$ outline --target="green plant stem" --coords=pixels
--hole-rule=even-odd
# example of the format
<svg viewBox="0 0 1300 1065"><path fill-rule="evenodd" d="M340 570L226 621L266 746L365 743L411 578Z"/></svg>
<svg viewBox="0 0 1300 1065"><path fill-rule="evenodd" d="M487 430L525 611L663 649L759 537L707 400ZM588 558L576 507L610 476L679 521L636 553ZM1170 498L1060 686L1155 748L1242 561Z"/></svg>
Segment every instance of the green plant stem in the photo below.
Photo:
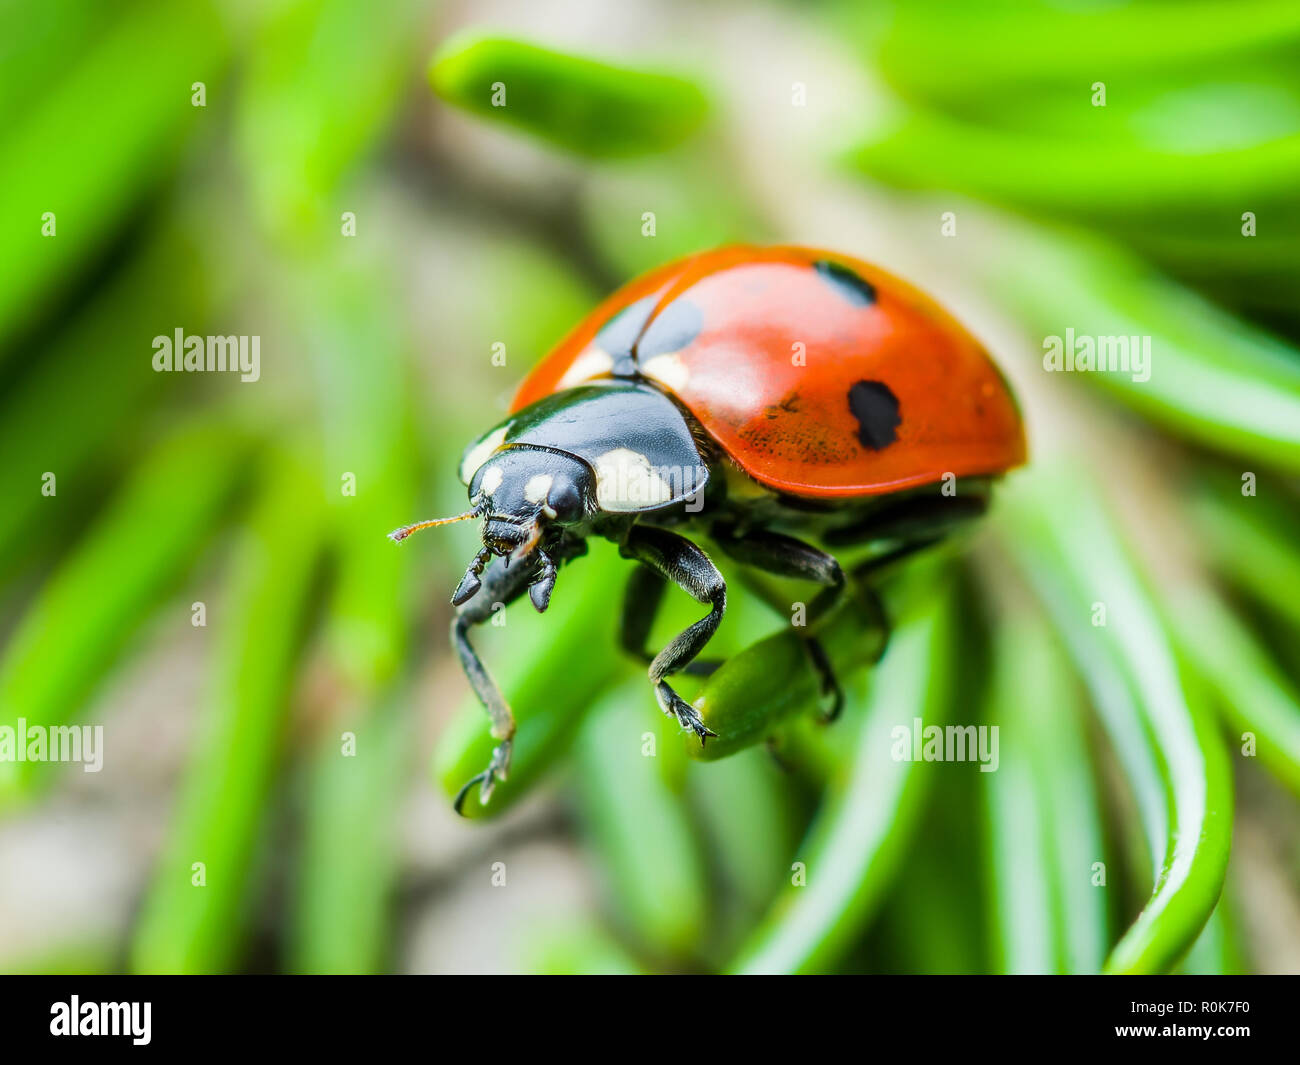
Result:
<svg viewBox="0 0 1300 1065"><path fill-rule="evenodd" d="M1067 133L1042 136L978 125L930 112L911 112L883 136L853 152L852 163L879 180L905 188L949 187L982 200L1031 211L1108 221L1139 220L1145 211L1196 212L1215 204L1239 219L1242 203L1282 203L1300 175L1300 134L1267 138L1243 148L1175 152L1141 143L1101 141L1088 144L1089 167L1079 167L1080 139ZM959 152L966 164L955 170L946 162ZM1080 87L1080 109L1087 109L1087 85ZM1110 175L1104 183L1093 179L1098 169Z"/></svg>
<svg viewBox="0 0 1300 1065"><path fill-rule="evenodd" d="M317 469L294 454L272 456L262 493L240 542L230 598L223 617L210 618L211 631L218 636L210 703L195 744L167 844L158 863L131 945L130 964L133 971L158 973L223 973L238 969L250 922L257 857L264 831L297 662L326 527Z"/></svg>
<svg viewBox="0 0 1300 1065"><path fill-rule="evenodd" d="M1064 235L1053 245L1027 237L993 272L999 292L1030 329L1063 340L1068 325L1076 336L1136 338L1139 345L1149 336L1148 380L1135 380L1135 372L1097 372L1074 374L1164 428L1208 447L1294 471L1300 470L1300 354L1291 345L1218 309L1185 288L1161 278L1115 248L1091 242L1064 243ZM1038 360L1049 354L1045 343Z"/></svg>
<svg viewBox="0 0 1300 1065"><path fill-rule="evenodd" d="M1191 523L1198 531L1198 544L1206 552L1213 567L1233 584L1286 620L1295 632L1300 633L1300 558L1295 549L1296 515L1292 509L1272 498L1242 495L1240 484L1230 489L1220 480L1207 479L1192 496Z"/></svg>
<svg viewBox="0 0 1300 1065"><path fill-rule="evenodd" d="M927 581L933 590L912 602L908 611L898 616L887 654L873 677L869 699L855 707L861 688L860 679L849 686L846 716L861 711L862 719L846 775L834 783L796 858L806 869L806 886L787 883L770 911L742 947L730 970L742 973L785 973L826 971L849 948L883 895L909 838L929 776L928 764L892 758L893 731L900 726L912 734L913 718L920 717L926 726L942 724L950 708L954 629L953 602L944 582L945 570L926 567L914 579Z"/></svg>
<svg viewBox="0 0 1300 1065"><path fill-rule="evenodd" d="M1105 971L1121 973L1161 972L1170 968L1195 940L1216 903L1224 878L1231 835L1232 783L1228 759L1202 689L1185 661L1180 660L1093 486L1077 470L1041 469L1019 475L1003 494L1000 523L1007 549L1023 568L1044 603L1087 684L1136 799L1152 864L1153 890L1147 904L1106 961Z"/></svg>
<svg viewBox="0 0 1300 1065"><path fill-rule="evenodd" d="M658 763L665 758L682 758L675 745L662 745L660 733L647 729L646 682L633 676L604 696L586 718L574 750L574 767L582 819L610 890L608 895L628 934L661 961L693 958L698 952L710 920L711 902L700 845L690 812L680 795L671 789Z"/></svg>
<svg viewBox="0 0 1300 1065"><path fill-rule="evenodd" d="M1208 588L1182 587L1170 593L1166 613L1170 627L1197 670L1214 689L1226 720L1237 735L1233 743L1250 756L1258 755L1262 764L1293 792L1300 796L1300 695L1291 681L1226 605Z"/></svg>
<svg viewBox="0 0 1300 1065"><path fill-rule="evenodd" d="M289 945L289 968L300 973L382 972L391 946L390 912L398 869L396 830L409 764L414 691L401 674L410 653L413 555L393 545L383 534L414 511L416 494L412 397L408 376L409 341L390 323L400 320L381 263L354 264L322 253L311 267L301 263L295 274L306 282L295 307L301 330L319 336L311 351L319 398L329 507L329 538L336 576L323 631L321 671L330 678L331 721L306 756L304 827ZM357 478L354 496L328 482L345 471Z"/></svg>
<svg viewBox="0 0 1300 1065"><path fill-rule="evenodd" d="M1104 858L1097 798L1089 772L1089 754L1082 728L1074 673L1039 616L1008 618L994 629L993 681L988 692L986 720L1000 727L998 769L980 776L988 804L990 875L995 957L1001 971L1011 973L1095 973L1101 969L1109 940L1104 891L1092 883L1095 864Z"/></svg>
<svg viewBox="0 0 1300 1065"><path fill-rule="evenodd" d="M472 113L509 124L577 154L595 158L636 156L662 152L680 143L700 126L709 112L707 98L693 82L677 75L629 68L546 49L526 42L469 31L444 43L430 62L429 77L434 90L444 99Z"/></svg>
<svg viewBox="0 0 1300 1065"><path fill-rule="evenodd" d="M294 0L269 7L251 42L240 88L236 137L258 220L284 244L313 249L326 239L339 240L344 209L357 213L356 199L340 199L338 190L397 115L421 35L419 31L428 6L412 0L388 0L380 5L362 0ZM374 224L364 212L357 225L364 227Z"/></svg>
<svg viewBox="0 0 1300 1065"><path fill-rule="evenodd" d="M715 915L715 928L720 921L722 937L734 947L736 938L747 931L772 902L783 883L807 819L803 812L806 800L796 779L765 750L753 749L716 763L691 765L687 774L689 798L707 841L706 852L731 903Z"/></svg>
<svg viewBox="0 0 1300 1065"><path fill-rule="evenodd" d="M130 5L83 56L68 55L69 67L46 92L37 94L0 146L0 298L0 342L49 302L49 290L101 246L112 227L149 182L175 162L186 130L201 124L212 111L191 105L192 83L204 82L213 97L229 43L223 23L212 0L148 1ZM54 215L54 234L49 236L46 214Z"/></svg>
<svg viewBox="0 0 1300 1065"><path fill-rule="evenodd" d="M30 726L57 726L72 720L166 593L195 563L244 475L251 442L241 427L224 421L202 420L179 429L152 451L51 577L19 622L0 659L0 719L13 728L21 718ZM0 761L0 805L18 798L48 776L52 763Z"/></svg>
<svg viewBox="0 0 1300 1065"><path fill-rule="evenodd" d="M777 735L791 720L823 710L827 700L821 689L821 681L799 630L787 627L731 656L709 678L694 703L706 725L718 735L702 746L690 736L683 736L683 744L690 757L703 761L715 761ZM879 657L888 633L885 624L868 599L849 593L833 615L818 625L819 639L836 676L848 678Z"/></svg>
<svg viewBox="0 0 1300 1065"><path fill-rule="evenodd" d="M46 542L57 542L61 532L77 526L94 500L86 488L89 475L123 458L135 441L130 429L141 424L141 414L176 377L153 371L147 339L161 331L170 335L174 323L199 333L206 318L205 278L193 245L176 229L158 236L104 291L34 353L33 364L6 395L0 413L0 497L6 501L0 519L0 574ZM39 491L44 473L56 474L60 494L48 498Z"/></svg>
<svg viewBox="0 0 1300 1065"><path fill-rule="evenodd" d="M878 45L879 64L888 80L910 93L955 104L991 86L1018 86L1024 91L1039 84L1076 83L1084 93L1095 79L1115 77L1127 82L1164 76L1171 70L1207 68L1234 56L1255 58L1284 50L1300 37L1300 15L1288 0L1240 0L1229 5L1220 0L1186 0L1174 10L1160 3L1066 7L1057 4L1002 0L966 5L937 0L909 0L893 4L888 31ZM851 4L845 10L856 13L862 6Z"/></svg>
<svg viewBox="0 0 1300 1065"><path fill-rule="evenodd" d="M289 933L287 968L296 973L354 974L382 972L389 960L393 895L398 872L396 829L410 762L410 687L398 685L388 695L374 694L346 708L350 712L309 752L306 770L303 837Z"/></svg>

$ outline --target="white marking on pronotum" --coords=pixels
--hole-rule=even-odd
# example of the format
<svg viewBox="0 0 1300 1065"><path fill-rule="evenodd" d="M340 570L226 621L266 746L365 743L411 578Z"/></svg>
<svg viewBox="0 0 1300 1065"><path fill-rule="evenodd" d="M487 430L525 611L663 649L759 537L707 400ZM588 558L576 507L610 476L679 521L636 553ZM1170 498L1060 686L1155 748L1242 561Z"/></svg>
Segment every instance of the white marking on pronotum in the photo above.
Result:
<svg viewBox="0 0 1300 1065"><path fill-rule="evenodd" d="M503 473L499 466L494 466L485 472L480 485L480 491L489 496L493 494L500 485L503 479Z"/></svg>
<svg viewBox="0 0 1300 1065"><path fill-rule="evenodd" d="M616 448L601 455L595 461L597 480L597 499L603 509L614 512L630 512L656 504L669 502L673 497L671 485L652 468L646 455L625 448Z"/></svg>
<svg viewBox="0 0 1300 1065"><path fill-rule="evenodd" d="M553 482L552 476L548 474L538 474L531 477L524 487L524 496L527 501L536 504L541 504L545 502Z"/></svg>
<svg viewBox="0 0 1300 1065"><path fill-rule="evenodd" d="M655 356L644 363L640 368L643 374L660 382L675 391L682 391L689 381L689 370L677 353L669 353Z"/></svg>
<svg viewBox="0 0 1300 1065"><path fill-rule="evenodd" d="M612 371L614 363L611 354L598 348L589 348L577 357L557 383L557 388L563 389L575 386L593 378L608 374Z"/></svg>
<svg viewBox="0 0 1300 1065"><path fill-rule="evenodd" d="M465 457L461 465L460 474L462 482L468 485L478 470L504 441L509 425L494 430L477 443Z"/></svg>

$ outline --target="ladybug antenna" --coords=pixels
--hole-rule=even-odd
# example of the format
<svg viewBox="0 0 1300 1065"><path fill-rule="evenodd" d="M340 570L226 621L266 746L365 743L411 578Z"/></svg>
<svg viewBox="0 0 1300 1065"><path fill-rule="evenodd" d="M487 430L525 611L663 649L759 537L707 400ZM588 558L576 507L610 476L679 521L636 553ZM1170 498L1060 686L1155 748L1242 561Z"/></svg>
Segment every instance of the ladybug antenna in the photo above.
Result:
<svg viewBox="0 0 1300 1065"><path fill-rule="evenodd" d="M400 527L387 535L393 542L400 542L416 531L466 520L479 516L481 510L477 506L474 509L452 517L424 521Z"/></svg>

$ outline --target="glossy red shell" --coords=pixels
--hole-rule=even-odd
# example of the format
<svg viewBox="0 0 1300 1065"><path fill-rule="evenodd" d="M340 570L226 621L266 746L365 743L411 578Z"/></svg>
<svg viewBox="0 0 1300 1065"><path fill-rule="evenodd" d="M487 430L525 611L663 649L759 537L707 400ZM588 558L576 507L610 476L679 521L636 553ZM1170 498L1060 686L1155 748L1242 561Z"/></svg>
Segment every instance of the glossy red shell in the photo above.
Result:
<svg viewBox="0 0 1300 1065"><path fill-rule="evenodd" d="M731 246L673 262L635 280L606 300L535 367L518 391L511 410L517 410L557 390L633 369L673 395L746 473L769 488L804 497L846 497L881 494L956 476L997 474L1024 462L1026 453L1021 417L1005 380L982 346L932 299L883 270L847 256L808 248ZM628 356L602 351L596 335L621 311L643 300L648 313Z"/></svg>

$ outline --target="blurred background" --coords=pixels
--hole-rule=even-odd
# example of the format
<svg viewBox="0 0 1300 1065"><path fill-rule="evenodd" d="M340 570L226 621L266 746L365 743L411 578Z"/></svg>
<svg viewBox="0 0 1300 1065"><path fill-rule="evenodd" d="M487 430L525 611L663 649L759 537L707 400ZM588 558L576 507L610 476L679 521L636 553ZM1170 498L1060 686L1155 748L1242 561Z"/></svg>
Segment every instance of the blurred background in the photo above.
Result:
<svg viewBox="0 0 1300 1065"><path fill-rule="evenodd" d="M103 726L103 766L0 761L0 968L12 972L1140 972L1300 971L1300 13L1292 0L875 2L250 0L3 3L0 73L0 727ZM606 293L654 264L728 241L816 244L878 263L932 293L989 346L1022 400L1033 461L1007 479L977 534L891 575L884 592L896 629L880 666L854 675L844 718L825 729L797 711L764 723L753 747L705 762L660 715L642 673L614 649L623 565L604 548L564 570L545 618L520 605L476 638L521 718L515 771L488 807L458 820L448 797L486 762L492 741L447 645L448 598L471 553L476 530L456 525L395 546L384 535L398 524L464 509L456 468L463 445L500 418L526 370ZM892 728L925 723L999 726L999 769L891 758ZM176 335L258 338L258 374L156 372L154 341ZM1150 374L1048 371L1043 354L1065 335L1149 338ZM739 592L716 643L731 654L786 624ZM799 690L807 678L755 668L752 691ZM851 658L869 638L845 618L840 641ZM694 614L673 599L655 639Z"/></svg>

